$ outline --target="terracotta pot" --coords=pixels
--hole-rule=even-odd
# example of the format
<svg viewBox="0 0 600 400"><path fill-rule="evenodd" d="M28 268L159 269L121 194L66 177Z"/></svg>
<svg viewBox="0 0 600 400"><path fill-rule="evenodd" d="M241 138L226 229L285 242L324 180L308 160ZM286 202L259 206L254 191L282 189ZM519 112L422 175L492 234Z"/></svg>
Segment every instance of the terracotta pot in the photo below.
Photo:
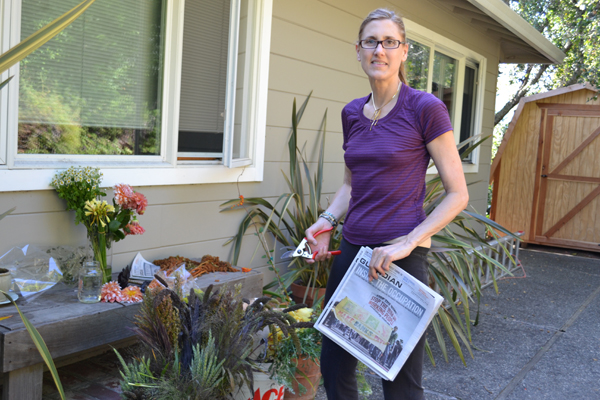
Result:
<svg viewBox="0 0 600 400"><path fill-rule="evenodd" d="M292 283L290 287L292 292L292 298L297 304L304 303L308 306L312 307L315 297L318 299L323 298L325 294L326 288L311 288L306 296L306 301L303 301L306 292L309 287L301 285L300 284Z"/></svg>
<svg viewBox="0 0 600 400"><path fill-rule="evenodd" d="M321 377L320 365L310 359L301 359L299 362L297 368L303 373L297 372L295 376L296 379L293 382L293 387L294 393L292 393L286 389L285 392L284 399L288 399L311 400L315 398L317 392ZM299 387L299 383L303 385L306 389L304 393L300 395Z"/></svg>

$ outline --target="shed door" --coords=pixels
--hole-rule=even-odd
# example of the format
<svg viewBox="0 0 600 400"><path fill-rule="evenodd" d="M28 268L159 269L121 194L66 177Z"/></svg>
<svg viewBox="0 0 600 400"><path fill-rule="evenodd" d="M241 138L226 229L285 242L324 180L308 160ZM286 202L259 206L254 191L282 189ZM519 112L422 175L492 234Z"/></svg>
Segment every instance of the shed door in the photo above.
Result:
<svg viewBox="0 0 600 400"><path fill-rule="evenodd" d="M537 163L536 187L540 189L534 196L534 205L533 210L537 210L532 217L532 241L547 244L600 251L600 138L600 106L538 103L539 107L543 109Z"/></svg>

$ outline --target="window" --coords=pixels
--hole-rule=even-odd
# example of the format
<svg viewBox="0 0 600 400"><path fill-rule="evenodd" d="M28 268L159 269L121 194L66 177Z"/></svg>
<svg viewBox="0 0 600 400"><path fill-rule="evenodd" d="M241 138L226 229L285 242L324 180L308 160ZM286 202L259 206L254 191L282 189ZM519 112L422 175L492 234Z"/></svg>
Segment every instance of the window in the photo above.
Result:
<svg viewBox="0 0 600 400"><path fill-rule="evenodd" d="M101 0L89 9L68 28L20 63L17 154L132 155L157 155L160 151L160 105L163 35L162 0L133 1ZM21 0L21 37L25 38L78 4L80 0Z"/></svg>
<svg viewBox="0 0 600 400"><path fill-rule="evenodd" d="M240 181L262 180L272 0L103 0L95 3L67 29L1 77L16 76L0 93L0 191L46 189L55 170L74 164L96 165L103 169L106 186L125 180L134 185L155 185L235 182L242 171L236 167L247 167ZM77 4L81 0L6 0L0 4L0 51L4 51Z"/></svg>
<svg viewBox="0 0 600 400"><path fill-rule="evenodd" d="M433 94L444 103L449 113L451 121L454 122L454 114L456 90L456 70L457 64L456 60L450 57L436 51L434 55L433 77L432 84L432 94Z"/></svg>
<svg viewBox="0 0 600 400"><path fill-rule="evenodd" d="M473 136L475 115L477 102L477 75L478 69L477 65L471 62L467 62L465 66L464 83L464 87L462 95L462 107L460 133L460 142L462 142ZM466 157L465 161L472 161L472 153ZM461 154L466 150L466 146L459 150Z"/></svg>
<svg viewBox="0 0 600 400"><path fill-rule="evenodd" d="M432 93L446 105L453 125L456 142L458 143L480 133L482 108L483 88L479 83L486 64L485 58L470 50L410 21L406 21L408 41L410 45L409 55L406 64L407 79L410 86L414 88ZM464 172L477 172L478 151L476 150L464 159Z"/></svg>
<svg viewBox="0 0 600 400"><path fill-rule="evenodd" d="M223 158L223 137L226 111L225 102L227 83L227 45L229 39L230 0L203 0L187 2L184 19L181 87L179 125L178 156L180 159Z"/></svg>
<svg viewBox="0 0 600 400"><path fill-rule="evenodd" d="M430 48L426 46L409 39L409 56L406 62L406 70L408 77L408 82L411 87L423 91L427 91L428 85L428 76L430 57Z"/></svg>

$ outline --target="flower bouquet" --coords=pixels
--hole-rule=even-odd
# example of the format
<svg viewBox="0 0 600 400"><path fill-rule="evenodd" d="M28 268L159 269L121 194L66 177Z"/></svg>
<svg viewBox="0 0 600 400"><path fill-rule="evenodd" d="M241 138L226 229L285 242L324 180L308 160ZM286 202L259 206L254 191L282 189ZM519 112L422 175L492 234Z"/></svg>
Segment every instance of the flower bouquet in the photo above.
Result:
<svg viewBox="0 0 600 400"><path fill-rule="evenodd" d="M107 259L107 249L111 249L112 243L123 239L128 235L144 234L145 230L139 224L136 214L143 215L147 206L147 198L142 194L134 191L132 187L126 184L118 184L114 186L114 197L111 204L100 198L106 195L99 186L103 175L98 168L86 167L71 167L65 171L56 174L50 185L56 189L58 196L67 202L67 210L75 210L75 224L83 223L87 230L87 235L91 245L94 260L99 262L103 275L103 284L111 280L112 271Z"/></svg>

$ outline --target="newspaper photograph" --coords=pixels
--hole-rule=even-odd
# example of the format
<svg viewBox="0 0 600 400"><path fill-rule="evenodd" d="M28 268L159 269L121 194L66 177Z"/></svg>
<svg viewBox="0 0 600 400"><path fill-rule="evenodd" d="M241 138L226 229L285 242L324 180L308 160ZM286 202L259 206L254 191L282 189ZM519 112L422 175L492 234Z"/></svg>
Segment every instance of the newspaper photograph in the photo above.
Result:
<svg viewBox="0 0 600 400"><path fill-rule="evenodd" d="M315 324L315 328L349 352L384 379L393 380L425 331L443 300L441 296L403 270L392 265L386 274L369 283L368 275L372 249L362 246L340 284Z"/></svg>

